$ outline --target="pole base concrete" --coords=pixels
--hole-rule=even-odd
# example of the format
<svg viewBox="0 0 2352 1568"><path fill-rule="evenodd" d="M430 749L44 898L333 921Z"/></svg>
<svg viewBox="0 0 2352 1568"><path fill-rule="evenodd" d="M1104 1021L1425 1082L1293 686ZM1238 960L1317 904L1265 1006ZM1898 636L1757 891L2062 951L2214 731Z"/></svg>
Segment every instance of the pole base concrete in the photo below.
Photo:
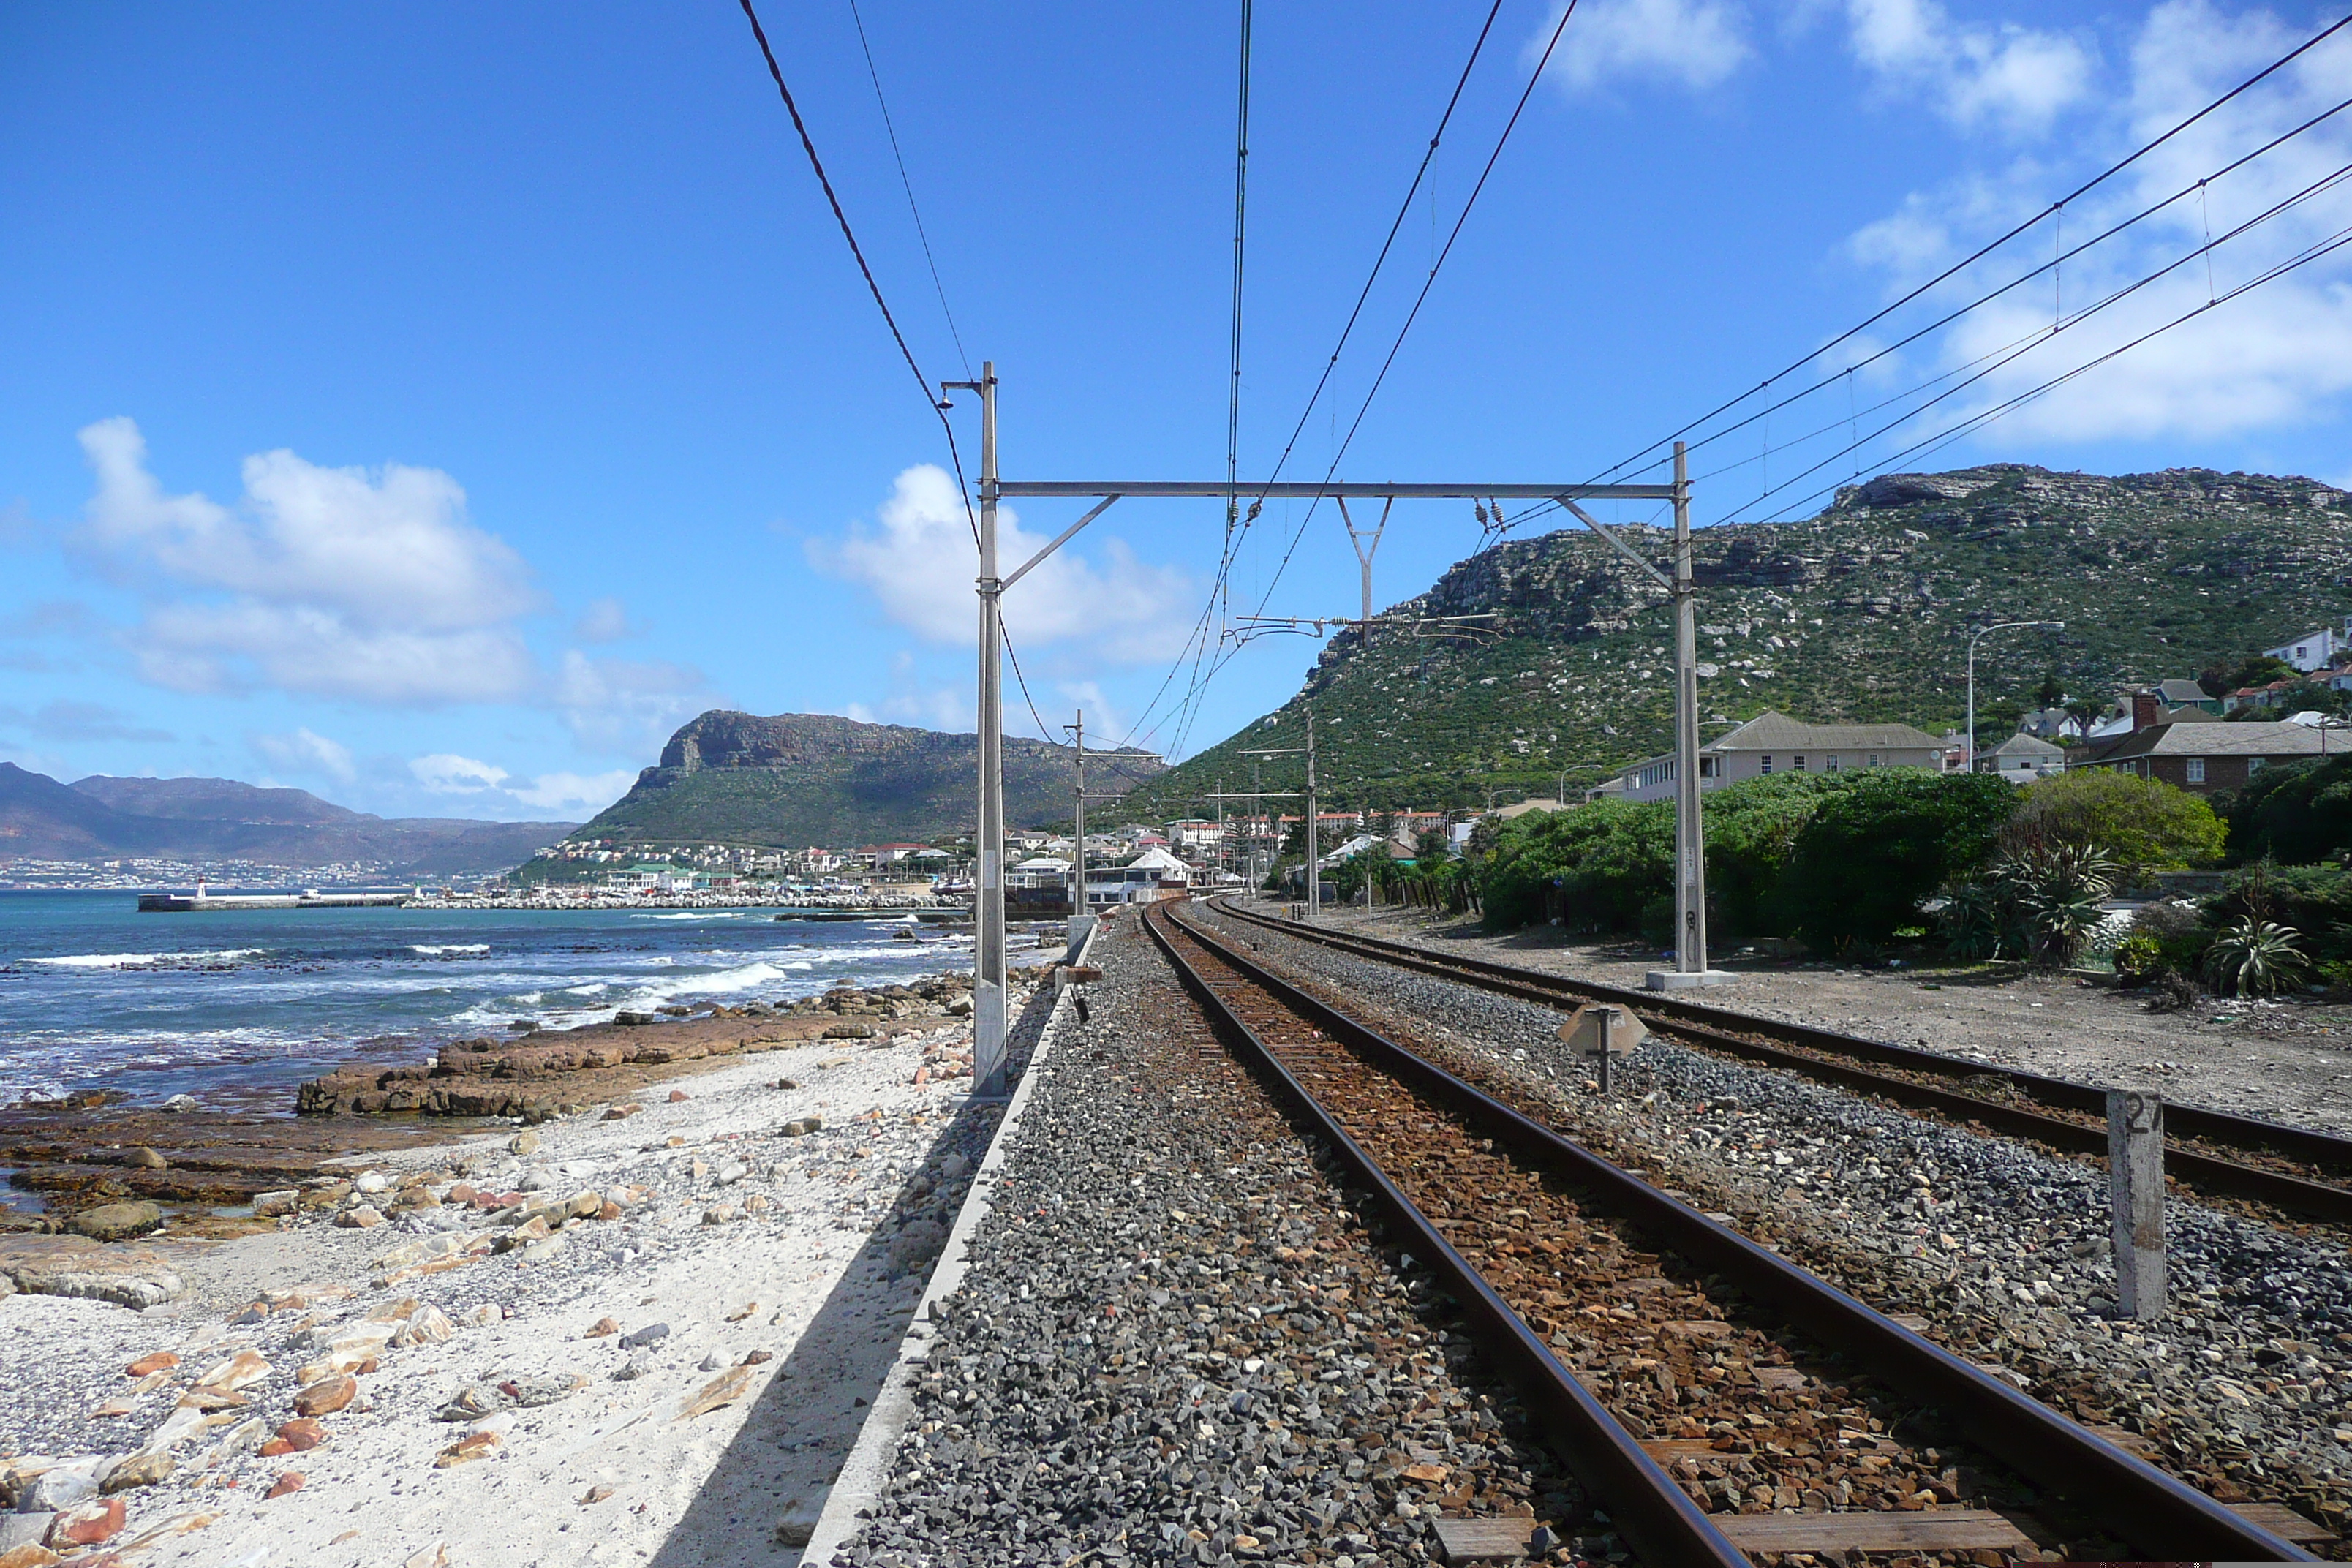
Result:
<svg viewBox="0 0 2352 1568"><path fill-rule="evenodd" d="M1723 985L1735 982L1738 977L1735 973L1713 969L1692 972L1656 970L1646 972L1644 978L1645 988L1654 991L1670 991Z"/></svg>

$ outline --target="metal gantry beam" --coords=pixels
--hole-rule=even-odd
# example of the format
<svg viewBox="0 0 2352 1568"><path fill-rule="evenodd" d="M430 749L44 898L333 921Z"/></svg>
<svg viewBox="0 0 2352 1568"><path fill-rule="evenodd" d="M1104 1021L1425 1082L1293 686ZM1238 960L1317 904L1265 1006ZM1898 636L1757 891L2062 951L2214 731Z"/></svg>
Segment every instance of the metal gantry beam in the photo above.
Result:
<svg viewBox="0 0 2352 1568"><path fill-rule="evenodd" d="M1238 489L1231 479L1203 481L1028 481L1003 479L998 473L996 398L998 381L991 360L977 381L941 383L942 389L978 393L983 420L976 524L979 549L978 796L973 1067L975 1093L986 1098L1006 1094L1006 990L1001 663L1003 593L1121 499L1202 498L1232 500ZM1255 500L1514 500L1555 501L1589 521L1575 501L1590 500L1666 500L1675 502L1679 674L1678 689L1685 710L1678 731L1678 760L1686 775L1686 799L1679 813L1677 970L1706 972L1695 751L1696 696L1688 567L1688 480L1678 460L1670 484L1498 483L1284 481L1237 487ZM1000 576L996 551L998 506L1005 497L1091 499L1099 502L1008 576ZM1316 828L1310 714L1308 762L1308 900L1310 919L1317 911L1320 879L1314 863Z"/></svg>
<svg viewBox="0 0 2352 1568"><path fill-rule="evenodd" d="M1254 499L1473 499L1500 497L1519 500L1674 500L1675 485L1646 485L1344 482L1285 481L1240 487ZM1228 488L1223 481L999 481L995 493L1006 497L1092 498L1112 496L1138 499L1184 497L1225 498Z"/></svg>

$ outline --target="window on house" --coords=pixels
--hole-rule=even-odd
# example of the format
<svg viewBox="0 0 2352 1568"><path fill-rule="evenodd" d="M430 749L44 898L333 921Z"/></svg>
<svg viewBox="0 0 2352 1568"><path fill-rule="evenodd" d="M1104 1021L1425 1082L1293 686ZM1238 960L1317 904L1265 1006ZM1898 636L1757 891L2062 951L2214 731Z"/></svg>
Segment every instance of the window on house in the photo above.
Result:
<svg viewBox="0 0 2352 1568"><path fill-rule="evenodd" d="M1769 775L1773 771L1773 757L1769 754L1763 754L1760 759L1759 773Z"/></svg>
<svg viewBox="0 0 2352 1568"><path fill-rule="evenodd" d="M2186 761L2186 781L2192 784L2200 784L2206 782L2206 763L2203 758L2192 758Z"/></svg>
<svg viewBox="0 0 2352 1568"><path fill-rule="evenodd" d="M1880 765L1880 754L1875 752L1867 754L1866 767L1874 768Z"/></svg>
<svg viewBox="0 0 2352 1568"><path fill-rule="evenodd" d="M1792 758L1792 770L1800 772L1805 771L1806 767L1805 758L1803 754L1795 754Z"/></svg>
<svg viewBox="0 0 2352 1568"><path fill-rule="evenodd" d="M2265 759L2258 757L2249 759L2247 765L2247 773L2250 778L2263 767Z"/></svg>
<svg viewBox="0 0 2352 1568"><path fill-rule="evenodd" d="M1840 765L1838 754L1832 753L1828 755L1825 764L1826 771L1832 773L1839 772Z"/></svg>

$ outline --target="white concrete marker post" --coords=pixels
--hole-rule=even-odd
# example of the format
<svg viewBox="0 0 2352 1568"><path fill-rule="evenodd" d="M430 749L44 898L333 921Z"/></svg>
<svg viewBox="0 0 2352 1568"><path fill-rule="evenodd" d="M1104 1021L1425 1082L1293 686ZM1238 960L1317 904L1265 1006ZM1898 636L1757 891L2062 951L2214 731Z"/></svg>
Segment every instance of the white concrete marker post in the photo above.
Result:
<svg viewBox="0 0 2352 1568"><path fill-rule="evenodd" d="M2109 1090L2106 1099L2109 1140L2112 1232L2119 1310L2135 1319L2153 1319L2163 1315L2167 1303L2167 1272L2164 1236L2163 1106L2158 1095L2137 1090Z"/></svg>

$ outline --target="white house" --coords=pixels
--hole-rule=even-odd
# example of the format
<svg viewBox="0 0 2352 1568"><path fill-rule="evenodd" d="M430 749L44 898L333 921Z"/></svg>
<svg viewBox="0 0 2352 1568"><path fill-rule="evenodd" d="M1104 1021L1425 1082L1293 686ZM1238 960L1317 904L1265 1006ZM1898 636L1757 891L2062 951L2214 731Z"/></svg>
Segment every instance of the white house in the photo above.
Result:
<svg viewBox="0 0 2352 1568"><path fill-rule="evenodd" d="M1712 790L1728 783L1781 773L1829 773L1892 766L1941 769L1945 748L1933 736L1905 723L1812 725L1769 710L1700 748L1701 790ZM1620 772L1623 799L1633 802L1672 798L1675 786L1677 761L1670 752L1631 765Z"/></svg>
<svg viewBox="0 0 2352 1568"><path fill-rule="evenodd" d="M2021 731L1998 747L1981 753L1977 760L1977 771L1996 773L2015 784L2022 785L2065 770L2065 753L2063 748Z"/></svg>
<svg viewBox="0 0 2352 1568"><path fill-rule="evenodd" d="M2275 647L2263 650L2266 656L2282 660L2299 671L2307 673L2326 668L2337 654L2352 651L2352 617L2347 617L2343 629L2324 627Z"/></svg>
<svg viewBox="0 0 2352 1568"><path fill-rule="evenodd" d="M1085 899L1089 909L1130 902L1149 902L1189 889L1194 879L1193 868L1164 848L1150 848L1124 866L1108 867L1088 864Z"/></svg>
<svg viewBox="0 0 2352 1568"><path fill-rule="evenodd" d="M688 889L694 880L691 872L669 864L641 863L625 868L604 871L600 875L599 884L604 890L626 894L665 893Z"/></svg>

